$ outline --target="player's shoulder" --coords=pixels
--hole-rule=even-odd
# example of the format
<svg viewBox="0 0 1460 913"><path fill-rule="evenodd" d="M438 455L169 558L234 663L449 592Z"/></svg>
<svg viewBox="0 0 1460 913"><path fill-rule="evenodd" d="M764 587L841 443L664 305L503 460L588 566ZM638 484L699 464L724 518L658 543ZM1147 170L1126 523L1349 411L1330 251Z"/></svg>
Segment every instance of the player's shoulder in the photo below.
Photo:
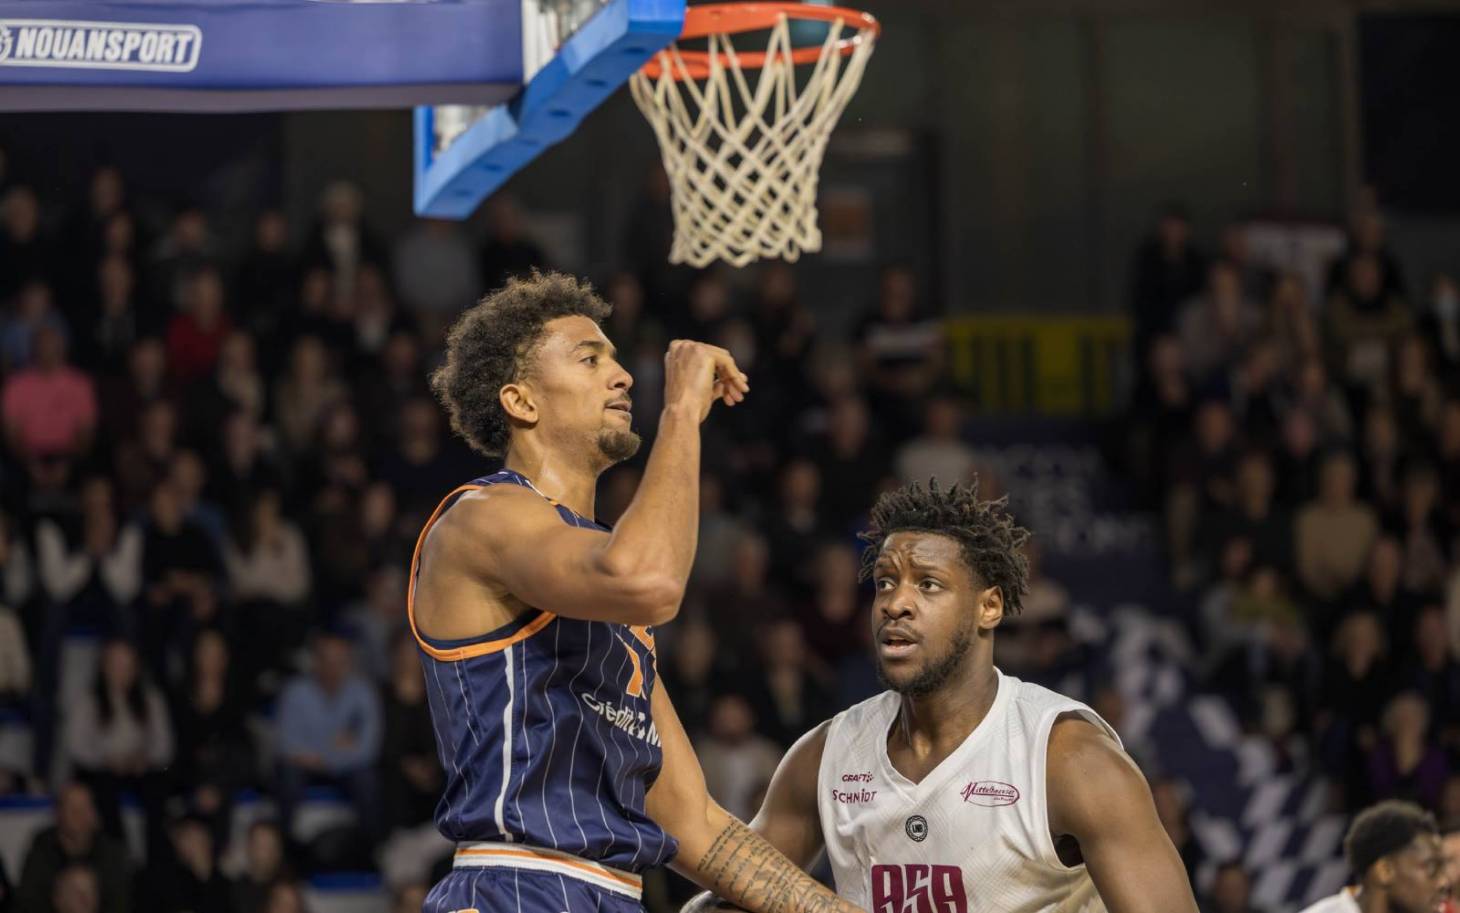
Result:
<svg viewBox="0 0 1460 913"><path fill-rule="evenodd" d="M457 488L455 497L442 510L432 532L440 532L448 536L460 532L472 535L474 539L484 537L489 539L512 535L518 530L552 516L556 509L533 490L517 484L492 484L482 479Z"/></svg>
<svg viewBox="0 0 1460 913"><path fill-rule="evenodd" d="M1351 891L1346 888L1338 894L1325 898L1310 906L1303 909L1302 913L1357 913L1360 909Z"/></svg>
<svg viewBox="0 0 1460 913"><path fill-rule="evenodd" d="M887 690L855 704L838 713L829 720L822 724L829 735L842 730L856 731L870 724L880 725L884 720L890 723L889 714L894 713L899 705L899 698L896 692Z"/></svg>

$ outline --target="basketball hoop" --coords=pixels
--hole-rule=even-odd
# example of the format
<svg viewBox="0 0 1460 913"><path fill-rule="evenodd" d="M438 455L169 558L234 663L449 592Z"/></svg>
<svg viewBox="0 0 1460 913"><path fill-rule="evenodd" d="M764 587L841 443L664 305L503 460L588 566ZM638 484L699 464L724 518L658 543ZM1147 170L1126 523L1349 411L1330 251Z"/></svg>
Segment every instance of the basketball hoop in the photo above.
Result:
<svg viewBox="0 0 1460 913"><path fill-rule="evenodd" d="M871 15L850 9L783 2L715 3L688 9L680 40L705 39L705 50L689 50L672 43L631 78L632 96L655 130L669 179L675 230L669 261L703 267L718 257L738 267L762 258L781 257L794 263L803 251L819 251L822 237L817 226L816 195L819 170L830 133L858 85L881 28ZM822 44L795 48L791 36L791 19L828 22L828 32ZM731 37L761 30L770 32L765 51L735 51ZM801 87L797 87L797 66L810 67ZM759 79L747 78L747 71L760 69Z"/></svg>

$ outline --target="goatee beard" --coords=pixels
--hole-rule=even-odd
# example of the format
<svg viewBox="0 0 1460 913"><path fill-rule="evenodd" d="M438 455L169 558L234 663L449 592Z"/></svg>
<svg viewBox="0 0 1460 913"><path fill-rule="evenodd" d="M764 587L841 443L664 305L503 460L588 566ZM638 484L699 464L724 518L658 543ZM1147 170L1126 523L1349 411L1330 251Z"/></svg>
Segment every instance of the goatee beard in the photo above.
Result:
<svg viewBox="0 0 1460 913"><path fill-rule="evenodd" d="M959 631L945 656L920 669L909 681L900 684L891 680L886 673L881 657L877 657L876 670L879 681L887 688L905 696L917 698L925 697L937 691L947 683L961 665L972 644L972 626Z"/></svg>
<svg viewBox="0 0 1460 913"><path fill-rule="evenodd" d="M641 437L633 431L621 431L605 430L600 433L597 440L598 447L603 456L610 461L610 465L625 461L636 455L641 445Z"/></svg>

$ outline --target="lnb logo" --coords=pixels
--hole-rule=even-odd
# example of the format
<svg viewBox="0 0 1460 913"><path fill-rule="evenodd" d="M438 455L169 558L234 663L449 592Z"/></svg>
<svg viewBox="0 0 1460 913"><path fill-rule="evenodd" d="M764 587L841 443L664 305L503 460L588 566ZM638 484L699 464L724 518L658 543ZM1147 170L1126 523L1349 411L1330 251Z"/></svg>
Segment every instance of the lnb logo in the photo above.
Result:
<svg viewBox="0 0 1460 913"><path fill-rule="evenodd" d="M0 19L0 66L124 70L163 72L190 72L198 66L203 35L197 26L188 24L136 23L52 20Z"/></svg>

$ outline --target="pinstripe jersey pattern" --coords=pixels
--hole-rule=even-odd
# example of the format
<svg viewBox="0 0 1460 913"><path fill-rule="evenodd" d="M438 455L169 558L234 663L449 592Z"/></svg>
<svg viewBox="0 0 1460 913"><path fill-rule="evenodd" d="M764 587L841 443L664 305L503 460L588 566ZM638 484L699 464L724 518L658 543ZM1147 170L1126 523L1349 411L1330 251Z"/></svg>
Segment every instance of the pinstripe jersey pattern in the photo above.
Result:
<svg viewBox="0 0 1460 913"><path fill-rule="evenodd" d="M665 863L676 851L676 842L645 815L645 796L660 771L662 752L649 708L656 677L653 629L568 618L533 609L500 629L470 640L444 641L416 633L445 787L434 818L442 835L459 843L501 842L548 848L634 873ZM461 486L444 499L422 531L412 563L408 604L413 631L415 589L421 545L433 523L463 492L497 484L514 484L537 491L524 476L505 470ZM566 524L607 532L605 528L548 499Z"/></svg>

